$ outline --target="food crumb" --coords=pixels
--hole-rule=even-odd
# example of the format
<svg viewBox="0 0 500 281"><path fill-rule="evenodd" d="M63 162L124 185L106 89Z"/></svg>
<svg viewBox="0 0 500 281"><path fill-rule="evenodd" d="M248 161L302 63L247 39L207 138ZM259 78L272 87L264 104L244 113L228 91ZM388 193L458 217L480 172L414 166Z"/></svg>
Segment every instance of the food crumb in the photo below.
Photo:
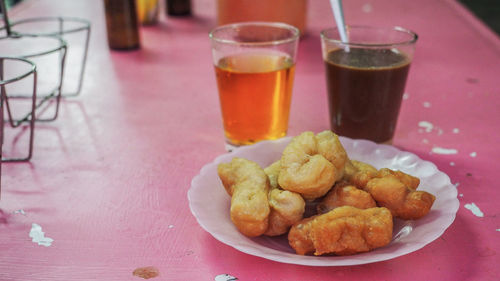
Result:
<svg viewBox="0 0 500 281"><path fill-rule="evenodd" d="M474 158L475 156L476 158L477 154L476 152L472 152L471 154L470 152L470 156Z"/></svg>
<svg viewBox="0 0 500 281"><path fill-rule="evenodd" d="M455 149L451 149L438 147L434 147L433 149L432 147L432 152L438 154L450 155L451 154L456 154L459 152Z"/></svg>
<svg viewBox="0 0 500 281"><path fill-rule="evenodd" d="M47 247L51 246L54 239L45 236L45 232L42 231L42 227L36 223L32 223L32 227L29 233L29 237L32 238L32 242L36 243L43 246Z"/></svg>
<svg viewBox="0 0 500 281"><path fill-rule="evenodd" d="M425 129L426 132L431 132L433 130L434 126L433 124L427 121L420 121L418 124L419 127L423 129Z"/></svg>
<svg viewBox="0 0 500 281"><path fill-rule="evenodd" d="M471 203L469 204L465 204L464 206L465 208L470 210L472 213L478 217L484 217L484 214L475 203Z"/></svg>
<svg viewBox="0 0 500 281"><path fill-rule="evenodd" d="M159 276L159 272L157 268L153 266L150 266L146 267L140 267L136 269L133 271L133 275L136 276L140 277L144 279L148 279L153 278Z"/></svg>

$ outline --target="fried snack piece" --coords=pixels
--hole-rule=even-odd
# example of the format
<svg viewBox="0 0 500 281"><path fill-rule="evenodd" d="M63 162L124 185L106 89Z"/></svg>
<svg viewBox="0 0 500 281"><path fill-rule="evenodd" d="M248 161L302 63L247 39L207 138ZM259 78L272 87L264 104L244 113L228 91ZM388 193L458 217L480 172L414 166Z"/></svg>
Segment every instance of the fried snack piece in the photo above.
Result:
<svg viewBox="0 0 500 281"><path fill-rule="evenodd" d="M264 172L265 172L269 179L270 187L272 189L279 188L278 179L281 168L280 160L278 160L276 161L270 165L268 167L264 168Z"/></svg>
<svg viewBox="0 0 500 281"><path fill-rule="evenodd" d="M279 189L273 189L269 194L269 205L271 209L269 217L269 225L267 231L263 234L270 236L275 236L283 234L287 232L293 224L301 220L305 210L305 201L299 194L292 192Z"/></svg>
<svg viewBox="0 0 500 281"><path fill-rule="evenodd" d="M369 164L359 161L350 159L352 160L347 160L344 177L344 180L351 183L356 186L360 188L364 188L367 182L373 178L376 177L378 172L376 168Z"/></svg>
<svg viewBox="0 0 500 281"><path fill-rule="evenodd" d="M416 177L412 176L401 171L392 170L387 168L383 168L377 171L377 169L371 165L360 161L354 160L349 160L346 164L344 179L345 180L361 188L364 188L370 179L375 178L375 177L380 178L388 176L393 176L397 178L406 186L413 190L417 189L420 183L420 179Z"/></svg>
<svg viewBox="0 0 500 281"><path fill-rule="evenodd" d="M341 179L344 173L344 166L347 159L346 153L337 136L332 131L325 131L315 135L311 132L305 132L294 138L291 141L284 150L280 161L281 167L278 179L279 185L285 190L296 192L300 194L307 200L312 200L326 194L337 180Z"/></svg>
<svg viewBox="0 0 500 281"><path fill-rule="evenodd" d="M303 220L292 226L289 233L288 238L290 246L295 250L297 254L303 255L307 254L322 255L326 254L349 255L362 252L366 252L386 245L391 242L393 228L393 224L391 212L387 209L377 207L364 210L349 206L343 206L324 214L311 217Z"/></svg>
<svg viewBox="0 0 500 281"><path fill-rule="evenodd" d="M417 189L420 183L420 179L400 171L395 171L387 168L383 168L378 171L376 177L381 178L388 176L393 176L395 177L404 184L404 185L413 190Z"/></svg>
<svg viewBox="0 0 500 281"><path fill-rule="evenodd" d="M368 192L377 203L378 206L387 207L391 212L393 216L403 219L418 219L426 215L430 211L436 196L424 191L416 191L420 183L420 179L400 171L383 168L377 171L373 166L363 162L354 160L350 160L346 165L346 171L344 176L344 180Z"/></svg>
<svg viewBox="0 0 500 281"><path fill-rule="evenodd" d="M295 250L297 254L302 255L311 254L315 252L315 247L310 235L312 227L312 221L320 215L316 215L303 219L292 226L288 234L288 240L291 247Z"/></svg>
<svg viewBox="0 0 500 281"><path fill-rule="evenodd" d="M232 221L240 232L246 236L253 237L261 235L267 230L270 210L268 201L269 181L267 176L261 167L256 163L246 159L236 157L229 163L221 163L218 167L218 174L228 194L232 196L231 201L230 215Z"/></svg>
<svg viewBox="0 0 500 281"><path fill-rule="evenodd" d="M393 216L399 218L407 220L413 220L418 219L426 215L430 210L435 199L435 196L425 191L417 191L405 185L403 181L399 178L393 175L386 175L382 177L371 179L367 184L364 190L370 193L379 206L388 208L391 212Z"/></svg>
<svg viewBox="0 0 500 281"><path fill-rule="evenodd" d="M323 156L335 166L336 170L336 174L335 181L339 180L343 177L345 170L345 164L348 159L347 154L337 135L331 131L327 130L319 133L316 136L318 148L318 154Z"/></svg>
<svg viewBox="0 0 500 281"><path fill-rule="evenodd" d="M366 209L370 208L377 207L376 203L368 192L357 188L353 185L349 184L345 182L340 182L335 185L333 189L329 191L325 197L321 201L317 206L317 210L318 214L326 213L335 208L343 206L350 206L355 207L361 209Z"/></svg>
<svg viewBox="0 0 500 281"><path fill-rule="evenodd" d="M278 183L278 176L281 168L280 161L277 161L264 169L265 172L268 176L270 182L269 203L271 210L269 216L269 225L267 231L263 234L270 236L277 236L286 233L292 225L302 219L305 209L305 200L297 193L280 189Z"/></svg>

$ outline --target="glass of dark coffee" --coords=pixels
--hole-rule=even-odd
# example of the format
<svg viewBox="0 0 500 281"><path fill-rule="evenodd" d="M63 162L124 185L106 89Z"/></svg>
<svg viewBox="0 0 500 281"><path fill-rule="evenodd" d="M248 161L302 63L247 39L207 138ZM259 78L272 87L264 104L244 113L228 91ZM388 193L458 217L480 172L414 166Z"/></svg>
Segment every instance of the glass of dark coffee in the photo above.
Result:
<svg viewBox="0 0 500 281"><path fill-rule="evenodd" d="M392 27L346 26L348 42L342 42L337 27L321 31L322 53L326 68L326 77L331 128L336 134L356 139L367 139L379 143L391 143L395 130L410 65L418 37L416 33L399 27Z"/></svg>

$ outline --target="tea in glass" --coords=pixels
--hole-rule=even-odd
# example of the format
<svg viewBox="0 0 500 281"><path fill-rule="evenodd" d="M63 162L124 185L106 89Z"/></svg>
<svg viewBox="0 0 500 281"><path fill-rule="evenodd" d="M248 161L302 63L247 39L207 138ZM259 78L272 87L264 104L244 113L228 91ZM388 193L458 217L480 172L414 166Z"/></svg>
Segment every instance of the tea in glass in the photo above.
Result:
<svg viewBox="0 0 500 281"><path fill-rule="evenodd" d="M295 55L299 30L284 23L242 23L224 26L217 28L211 33L213 57L225 134L228 143L235 146L251 144L263 140L276 139L286 136L287 131L293 84L295 64Z"/></svg>
<svg viewBox="0 0 500 281"><path fill-rule="evenodd" d="M339 135L357 139L367 139L379 143L391 143L395 132L398 116L413 53L417 35L410 31L398 28L348 27L349 43L341 42L337 29L330 29L322 32L323 57L325 64L331 129Z"/></svg>

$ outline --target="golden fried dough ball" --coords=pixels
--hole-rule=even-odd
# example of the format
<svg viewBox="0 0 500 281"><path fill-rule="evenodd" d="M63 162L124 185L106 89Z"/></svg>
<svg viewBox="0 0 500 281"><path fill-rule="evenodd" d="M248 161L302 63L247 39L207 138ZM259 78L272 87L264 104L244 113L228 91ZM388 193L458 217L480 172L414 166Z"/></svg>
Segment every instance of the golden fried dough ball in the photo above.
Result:
<svg viewBox="0 0 500 281"><path fill-rule="evenodd" d="M307 254L322 255L326 254L347 255L369 251L387 245L392 239L393 224L391 212L387 209L377 207L364 210L349 206L344 206L335 209L327 213L308 218L301 221L291 227L288 237L290 246L299 254L303 255Z"/></svg>
<svg viewBox="0 0 500 281"><path fill-rule="evenodd" d="M335 182L341 178L344 172L344 167L347 156L344 149L339 141L337 136L330 131L325 131L315 136L313 132L305 132L294 138L286 147L283 152L281 159L281 168L278 180L279 185L286 190L296 192L300 194L307 200L311 200L325 195L331 188Z"/></svg>
<svg viewBox="0 0 500 281"><path fill-rule="evenodd" d="M335 208L343 206L350 206L355 207L361 209L366 209L370 208L377 207L376 203L373 199L371 195L367 192L345 182L338 182L327 194L321 201L317 206L317 212L320 214L326 213Z"/></svg>
<svg viewBox="0 0 500 281"><path fill-rule="evenodd" d="M280 165L280 161L277 161L264 169L270 181L271 188L269 194L269 205L271 209L269 217L269 225L267 231L263 234L270 236L277 236L286 233L292 225L302 219L305 209L305 202L301 195L293 192L280 189L277 181L281 166Z"/></svg>
<svg viewBox="0 0 500 281"><path fill-rule="evenodd" d="M269 179L270 187L271 189L278 188L279 188L278 182L278 178L280 171L281 167L280 160L279 160L277 161L276 161L264 169L264 171L267 175Z"/></svg>
<svg viewBox="0 0 500 281"><path fill-rule="evenodd" d="M288 234L288 240L291 247L295 250L297 254L302 255L311 254L315 252L315 247L313 242L310 236L312 225L311 223L318 215L306 218L305 218L293 225Z"/></svg>
<svg viewBox="0 0 500 281"><path fill-rule="evenodd" d="M433 195L424 191L415 191L420 183L420 179L405 173L401 171L397 171L386 168L378 170L369 164L354 160L350 160L346 165L346 171L344 176L344 180L370 193L373 198L377 203L378 206L387 207L392 213L394 217L405 219L417 219L426 215L430 210L435 199Z"/></svg>
<svg viewBox="0 0 500 281"><path fill-rule="evenodd" d="M318 154L323 156L335 166L336 170L336 177L335 181L339 180L343 177L345 169L345 164L348 159L347 154L338 137L331 131L324 131L317 134L316 136L318 147Z"/></svg>
<svg viewBox="0 0 500 281"><path fill-rule="evenodd" d="M370 193L379 206L388 208L395 218L396 217L407 220L411 220L418 219L426 215L430 211L436 196L424 191L417 191L405 185L398 177L392 175L388 175L380 178L374 178L367 183L365 190Z"/></svg>
<svg viewBox="0 0 500 281"><path fill-rule="evenodd" d="M292 192L279 189L273 189L269 195L269 205L271 209L269 217L269 225L267 231L263 234L270 236L275 236L283 234L287 232L293 224L301 220L305 210L305 201L299 194Z"/></svg>
<svg viewBox="0 0 500 281"><path fill-rule="evenodd" d="M240 232L245 235L251 237L262 235L268 229L268 220L270 209L267 196L269 191L269 181L267 175L257 163L241 158L234 157L230 163L221 163L218 167L218 174L228 194L232 196L231 201L230 216L232 221Z"/></svg>
<svg viewBox="0 0 500 281"><path fill-rule="evenodd" d="M236 184L246 181L250 181L254 183L259 186L268 185L268 180L267 176L261 167L256 163L252 161L242 158L236 157L229 163L222 163L218 165L218 173L221 180L226 190L229 195L233 195L234 189Z"/></svg>

